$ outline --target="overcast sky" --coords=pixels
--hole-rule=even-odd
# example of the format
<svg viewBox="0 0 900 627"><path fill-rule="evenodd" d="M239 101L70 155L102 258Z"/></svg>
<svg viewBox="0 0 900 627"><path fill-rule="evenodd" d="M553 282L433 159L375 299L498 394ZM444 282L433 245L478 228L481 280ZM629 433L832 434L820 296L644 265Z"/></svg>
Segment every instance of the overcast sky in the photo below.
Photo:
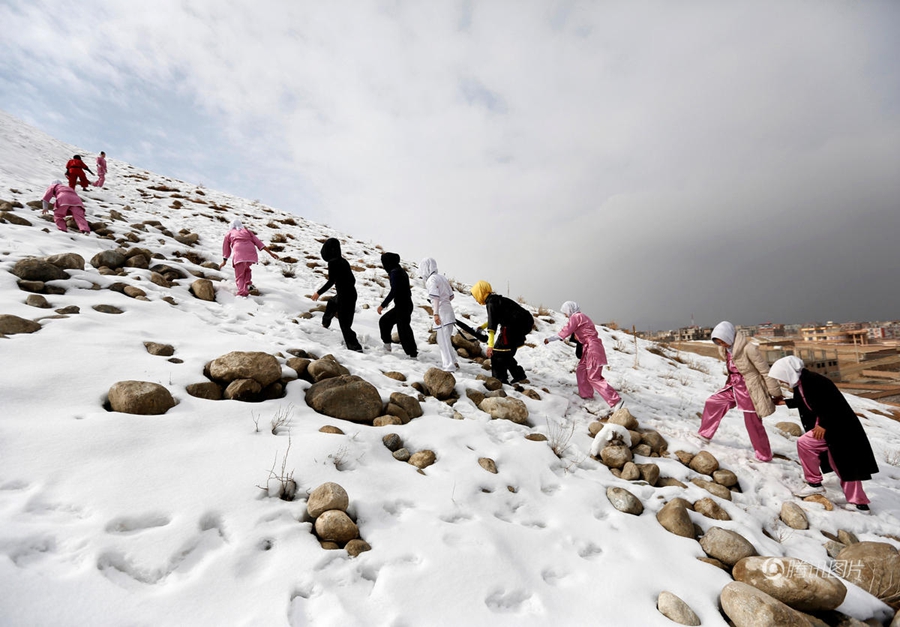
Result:
<svg viewBox="0 0 900 627"><path fill-rule="evenodd" d="M66 142L163 174L264 202L396 251L410 261L433 255L444 274L467 283L488 279L496 291L557 309L564 300L576 300L596 322L615 321L644 330L731 321L742 324L900 318L900 254L900 2L759 1L737 2L340 1L110 0L104 1L0 0L0 107Z"/></svg>

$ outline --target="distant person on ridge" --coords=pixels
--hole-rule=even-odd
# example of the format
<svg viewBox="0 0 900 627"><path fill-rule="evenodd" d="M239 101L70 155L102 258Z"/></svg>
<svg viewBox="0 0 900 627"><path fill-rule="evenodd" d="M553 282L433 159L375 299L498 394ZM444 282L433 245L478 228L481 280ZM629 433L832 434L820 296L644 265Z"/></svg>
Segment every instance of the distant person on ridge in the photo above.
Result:
<svg viewBox="0 0 900 627"><path fill-rule="evenodd" d="M794 355L778 359L770 369L768 376L792 388L793 398L782 401L789 407L798 409L805 432L797 441L797 449L807 485L797 496L804 496L824 492L822 485L822 474L835 470L847 501L847 509L869 511L869 501L861 481L871 479L871 475L879 471L870 443L858 418L836 385L826 377L805 369L802 360Z"/></svg>
<svg viewBox="0 0 900 627"><path fill-rule="evenodd" d="M85 217L85 210L82 201L74 189L62 184L58 179L48 187L42 200L43 213L47 213L51 206L51 201L55 198L55 205L53 213L54 221L59 230L68 231L66 216L71 214L81 233L90 234L90 227Z"/></svg>
<svg viewBox="0 0 900 627"><path fill-rule="evenodd" d="M102 187L105 183L105 177L107 170L106 156L104 151L101 151L100 155L96 159L97 170L98 180L92 184L96 187Z"/></svg>
<svg viewBox="0 0 900 627"><path fill-rule="evenodd" d="M395 324L401 344L405 353L413 359L417 358L417 348L414 335L410 325L411 316L413 311L410 283L408 273L401 267L399 254L386 252L381 255L382 265L389 276L390 290L387 296L377 308L378 315L393 301L394 307L380 318L379 323L381 337L386 351L391 352L392 330Z"/></svg>
<svg viewBox="0 0 900 627"><path fill-rule="evenodd" d="M66 163L66 175L68 182L68 186L74 190L77 184L81 184L84 191L87 191L90 184L84 172L85 169L93 175L93 173L83 161L80 155L75 155Z"/></svg>
<svg viewBox="0 0 900 627"><path fill-rule="evenodd" d="M517 349L524 344L526 335L532 330L534 323L532 315L513 300L492 292L492 286L485 281L478 281L471 289L472 295L479 304L486 305L488 320L481 328L488 328L488 347L486 353L491 360L492 376L508 384L507 373L512 377L511 383L522 382L526 380L525 372L515 359Z"/></svg>
<svg viewBox="0 0 900 627"><path fill-rule="evenodd" d="M580 311L578 304L572 301L565 301L560 310L568 319L567 323L557 334L544 339L544 344L554 341L564 340L567 336L573 336L582 347L580 358L576 371L576 378L579 396L584 399L593 399L595 389L614 411L622 407L624 402L618 394L603 377L601 368L608 363L605 351L594 324L588 316Z"/></svg>
<svg viewBox="0 0 900 627"><path fill-rule="evenodd" d="M224 267L231 256L234 270L238 296L245 297L249 295L250 290L255 289L251 283L252 279L251 266L258 261L257 250L266 250L273 258L278 259L277 255L270 250L252 231L244 227L240 219L234 219L230 225L230 229L223 240L223 261L220 265L220 269Z"/></svg>
<svg viewBox="0 0 900 627"><path fill-rule="evenodd" d="M357 299L357 292L355 286L355 278L350 265L342 255L340 243L336 238L329 238L322 246L321 255L328 265L328 280L319 290L312 295L312 300L317 301L322 293L334 286L336 293L327 303L322 322L323 326L329 328L333 318L337 316L346 346L350 350L362 353L362 348L352 327Z"/></svg>
<svg viewBox="0 0 900 627"><path fill-rule="evenodd" d="M780 385L769 376L768 364L755 345L750 342L742 332L738 332L730 322L722 321L713 329L712 340L718 346L719 354L726 362L728 376L724 387L714 394L706 401L698 434L707 443L714 435L726 412L737 406L744 414L745 425L757 457L760 461L767 462L772 459L771 447L761 418L774 414L775 402L782 399Z"/></svg>
<svg viewBox="0 0 900 627"><path fill-rule="evenodd" d="M455 326L455 313L451 302L454 298L453 289L446 277L438 273L438 268L436 262L433 258L423 258L419 265L420 276L425 282L425 287L432 305L433 315L433 329L435 330L442 361L442 370L449 372L455 372L459 367L456 353L452 345L452 336Z"/></svg>

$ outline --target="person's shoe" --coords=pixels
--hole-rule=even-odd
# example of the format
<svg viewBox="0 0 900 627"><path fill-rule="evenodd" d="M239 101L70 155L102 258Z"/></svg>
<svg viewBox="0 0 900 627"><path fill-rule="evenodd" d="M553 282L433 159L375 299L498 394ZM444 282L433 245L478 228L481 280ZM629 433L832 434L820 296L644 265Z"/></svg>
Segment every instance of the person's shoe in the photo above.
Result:
<svg viewBox="0 0 900 627"><path fill-rule="evenodd" d="M322 326L326 329L330 327L332 321L332 317L323 317L322 322Z"/></svg>
<svg viewBox="0 0 900 627"><path fill-rule="evenodd" d="M256 291L257 289L253 284L249 284L248 287L248 291Z"/></svg>
<svg viewBox="0 0 900 627"><path fill-rule="evenodd" d="M867 514L870 513L870 507L866 504L859 504L847 503L842 505L841 504L842 509L863 513Z"/></svg>
<svg viewBox="0 0 900 627"><path fill-rule="evenodd" d="M523 377L515 379L512 380L512 384L523 383L527 384L531 382L526 378L528 377L523 376Z"/></svg>
<svg viewBox="0 0 900 627"><path fill-rule="evenodd" d="M624 407L624 399L620 399L620 401L615 404L611 409L613 414L614 413L618 411Z"/></svg>
<svg viewBox="0 0 900 627"><path fill-rule="evenodd" d="M821 483L809 483L797 493L797 496L802 498L816 494L824 494L825 490Z"/></svg>
<svg viewBox="0 0 900 627"><path fill-rule="evenodd" d="M389 343L385 343L384 342L383 347L386 352L391 352L392 350L391 344Z"/></svg>

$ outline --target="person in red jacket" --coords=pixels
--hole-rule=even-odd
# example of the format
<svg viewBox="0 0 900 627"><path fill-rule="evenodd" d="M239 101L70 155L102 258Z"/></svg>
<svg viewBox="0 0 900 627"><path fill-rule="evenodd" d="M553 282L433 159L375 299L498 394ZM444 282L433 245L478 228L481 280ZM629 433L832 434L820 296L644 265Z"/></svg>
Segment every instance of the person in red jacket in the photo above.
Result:
<svg viewBox="0 0 900 627"><path fill-rule="evenodd" d="M90 184L84 172L85 169L93 175L94 174L87 165L82 160L81 155L75 155L66 163L66 175L68 182L68 186L74 190L77 184L80 183L84 191L87 191Z"/></svg>

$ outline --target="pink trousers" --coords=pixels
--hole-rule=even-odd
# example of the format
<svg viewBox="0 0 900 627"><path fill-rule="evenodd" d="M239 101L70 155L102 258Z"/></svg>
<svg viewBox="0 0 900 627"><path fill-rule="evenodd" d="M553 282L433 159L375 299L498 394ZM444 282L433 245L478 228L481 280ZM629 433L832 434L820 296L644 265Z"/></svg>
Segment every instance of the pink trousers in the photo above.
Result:
<svg viewBox="0 0 900 627"><path fill-rule="evenodd" d="M96 187L102 187L105 183L105 173L100 173L97 181L95 181L92 185Z"/></svg>
<svg viewBox="0 0 900 627"><path fill-rule="evenodd" d="M595 390L611 407L615 406L621 399L620 395L604 378L602 374L603 365L598 363L599 362L587 346L585 352L576 369L576 377L579 396L586 399L593 398Z"/></svg>
<svg viewBox="0 0 900 627"><path fill-rule="evenodd" d="M56 204L53 214L55 223L59 230L67 231L68 227L66 221L66 216L71 214L77 226L82 233L90 233L90 227L85 218L85 212L83 206L71 205L61 205Z"/></svg>
<svg viewBox="0 0 900 627"><path fill-rule="evenodd" d="M821 473L820 456L827 451L830 465L840 480L840 476L825 440L818 440L813 437L812 432L807 432L800 437L797 442L797 450L804 473L805 478L808 483L821 483L823 478ZM840 483L848 503L855 504L867 504L871 502L864 491L861 481L844 481L841 478Z"/></svg>
<svg viewBox="0 0 900 627"><path fill-rule="evenodd" d="M251 270L252 262L235 262L234 264L235 279L237 287L237 295L245 297L249 295L249 285L251 285L252 275Z"/></svg>
<svg viewBox="0 0 900 627"><path fill-rule="evenodd" d="M749 396L744 385L743 390L736 385L732 385L715 393L706 401L700 427L699 434L704 437L710 439L714 436L724 416L729 410L739 406L737 395L742 394L747 395L746 402L749 403ZM757 457L760 461L767 462L772 459L772 453L769 441L762 421L754 411L744 410L744 420L746 428ZM741 407L753 407L751 402L748 406L742 398Z"/></svg>

